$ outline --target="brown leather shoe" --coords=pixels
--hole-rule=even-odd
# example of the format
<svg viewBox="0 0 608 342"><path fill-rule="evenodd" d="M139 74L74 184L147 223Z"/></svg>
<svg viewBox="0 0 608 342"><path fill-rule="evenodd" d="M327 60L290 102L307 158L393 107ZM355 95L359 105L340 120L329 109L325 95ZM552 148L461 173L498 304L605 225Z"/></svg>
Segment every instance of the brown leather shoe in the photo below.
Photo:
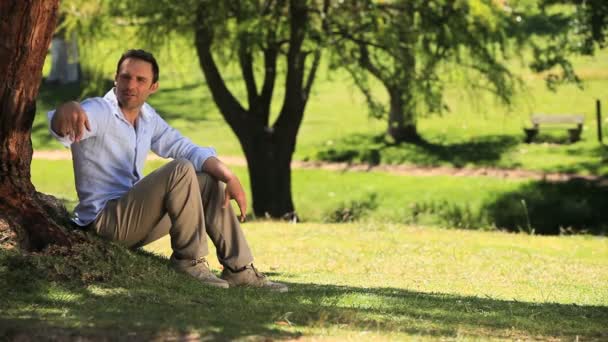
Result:
<svg viewBox="0 0 608 342"><path fill-rule="evenodd" d="M225 267L222 273L221 278L227 281L231 287L238 286L253 287L264 288L278 292L287 292L288 288L285 284L273 282L267 279L267 277L256 269L252 264L251 264L244 267L243 269L236 272L231 271L229 268Z"/></svg>
<svg viewBox="0 0 608 342"><path fill-rule="evenodd" d="M210 271L209 266L206 259L202 257L196 260L181 260L176 258L172 255L170 259L170 263L173 268L178 271L185 273L196 278L204 284L207 285L222 288L229 288L229 283L226 281L217 277Z"/></svg>

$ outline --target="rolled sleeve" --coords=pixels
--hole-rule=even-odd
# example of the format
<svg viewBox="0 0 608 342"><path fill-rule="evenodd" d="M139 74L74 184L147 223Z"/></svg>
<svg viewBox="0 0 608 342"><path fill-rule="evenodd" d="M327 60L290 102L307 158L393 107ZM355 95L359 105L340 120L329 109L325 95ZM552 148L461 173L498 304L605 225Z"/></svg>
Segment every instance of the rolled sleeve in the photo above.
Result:
<svg viewBox="0 0 608 342"><path fill-rule="evenodd" d="M211 157L217 157L217 154L214 148L208 147L196 147L191 155L188 159L192 162L196 170L201 170L206 160Z"/></svg>
<svg viewBox="0 0 608 342"><path fill-rule="evenodd" d="M167 124L159 115L155 113L154 118L154 135L153 133L151 148L153 152L162 157L175 159L179 158L183 158L191 161L196 170L202 170L202 166L208 158L217 156L215 149L211 147L200 147L191 142L191 140L185 137L178 131Z"/></svg>

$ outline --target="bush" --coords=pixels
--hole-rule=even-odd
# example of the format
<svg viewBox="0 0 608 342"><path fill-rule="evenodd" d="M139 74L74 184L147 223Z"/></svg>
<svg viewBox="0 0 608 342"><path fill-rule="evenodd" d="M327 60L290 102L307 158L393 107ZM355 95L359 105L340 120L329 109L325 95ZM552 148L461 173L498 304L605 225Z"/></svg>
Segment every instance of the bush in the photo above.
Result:
<svg viewBox="0 0 608 342"><path fill-rule="evenodd" d="M608 205L608 187L599 183L582 179L574 179L567 182L555 183L543 181L531 183L514 192L503 194L495 201L484 206L484 210L497 227L513 231L527 231L542 234L581 233L606 234L608 230L608 213L605 209Z"/></svg>
<svg viewBox="0 0 608 342"><path fill-rule="evenodd" d="M356 221L362 218L371 211L375 210L378 206L377 195L373 193L368 195L364 198L359 200L353 200L347 203L342 203L336 208L324 215L324 221L331 223L339 223Z"/></svg>
<svg viewBox="0 0 608 342"><path fill-rule="evenodd" d="M437 224L447 227L466 229L478 229L490 226L487 219L480 211L475 211L468 203L462 204L451 203L446 200L441 201L417 202L412 204L406 218L406 223L412 223L416 224L430 220L430 223Z"/></svg>

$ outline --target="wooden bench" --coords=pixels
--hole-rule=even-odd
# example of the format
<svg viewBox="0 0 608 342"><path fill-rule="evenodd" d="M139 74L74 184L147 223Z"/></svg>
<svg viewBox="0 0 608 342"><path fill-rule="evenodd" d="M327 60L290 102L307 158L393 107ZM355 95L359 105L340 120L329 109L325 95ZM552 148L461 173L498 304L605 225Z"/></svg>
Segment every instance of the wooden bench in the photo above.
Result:
<svg viewBox="0 0 608 342"><path fill-rule="evenodd" d="M580 136L583 128L584 116L579 114L533 114L530 119L533 125L531 128L523 128L526 135L526 142L530 143L538 133L541 125L548 128L566 128L569 135L569 141L574 142L580 140Z"/></svg>

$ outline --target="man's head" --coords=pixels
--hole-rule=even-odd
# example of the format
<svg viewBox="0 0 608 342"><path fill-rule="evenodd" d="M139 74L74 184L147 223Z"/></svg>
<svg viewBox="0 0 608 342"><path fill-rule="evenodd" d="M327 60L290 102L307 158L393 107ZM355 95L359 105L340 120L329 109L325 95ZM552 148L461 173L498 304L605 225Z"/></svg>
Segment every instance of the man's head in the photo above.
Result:
<svg viewBox="0 0 608 342"><path fill-rule="evenodd" d="M136 114L147 99L149 95L155 92L158 88L159 67L153 55L143 50L127 50L121 57L118 62L115 78L116 94L120 107L127 112Z"/></svg>

